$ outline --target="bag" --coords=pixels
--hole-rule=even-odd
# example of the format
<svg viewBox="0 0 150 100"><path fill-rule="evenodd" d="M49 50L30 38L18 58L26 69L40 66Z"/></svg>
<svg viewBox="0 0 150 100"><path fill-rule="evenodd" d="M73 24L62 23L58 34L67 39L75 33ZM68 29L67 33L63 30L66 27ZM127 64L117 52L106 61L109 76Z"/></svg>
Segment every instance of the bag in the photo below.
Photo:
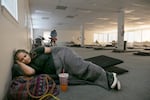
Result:
<svg viewBox="0 0 150 100"><path fill-rule="evenodd" d="M59 91L54 80L48 75L46 74L41 74L36 76L30 77L21 76L14 79L12 81L9 88L8 93L8 100L51 100L49 99L53 98L56 100L60 100L55 96L59 94Z"/></svg>

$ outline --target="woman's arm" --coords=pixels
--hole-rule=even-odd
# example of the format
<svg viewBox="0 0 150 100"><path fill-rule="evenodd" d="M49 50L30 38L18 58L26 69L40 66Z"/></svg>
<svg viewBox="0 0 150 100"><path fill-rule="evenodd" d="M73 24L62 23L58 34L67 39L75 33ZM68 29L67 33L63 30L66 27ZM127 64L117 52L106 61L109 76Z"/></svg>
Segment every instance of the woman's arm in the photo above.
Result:
<svg viewBox="0 0 150 100"><path fill-rule="evenodd" d="M29 66L19 61L17 61L18 64L24 73L25 75L30 76L35 74L35 70Z"/></svg>
<svg viewBox="0 0 150 100"><path fill-rule="evenodd" d="M34 53L39 55L40 54L47 53L51 53L51 48L49 47L41 46L43 47L38 47L30 51L31 54L35 54Z"/></svg>

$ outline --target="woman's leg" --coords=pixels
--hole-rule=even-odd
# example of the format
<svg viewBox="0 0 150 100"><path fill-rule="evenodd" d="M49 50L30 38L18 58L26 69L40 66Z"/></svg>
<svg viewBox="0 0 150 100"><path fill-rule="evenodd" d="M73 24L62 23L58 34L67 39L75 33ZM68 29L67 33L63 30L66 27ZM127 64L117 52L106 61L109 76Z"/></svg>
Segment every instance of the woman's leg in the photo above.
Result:
<svg viewBox="0 0 150 100"><path fill-rule="evenodd" d="M65 71L74 76L79 77L77 78L81 79L92 82L97 85L101 86L107 89L111 88L110 87L110 83L113 83L114 79L112 78L114 78L112 73L105 72L103 68L97 65L90 62L86 61L83 59L70 49L66 48L63 48L59 51L58 56L60 57L56 58L60 60L59 61L55 63L58 63L56 64L57 66L59 62L62 63L61 64L61 68L62 66L65 70Z"/></svg>

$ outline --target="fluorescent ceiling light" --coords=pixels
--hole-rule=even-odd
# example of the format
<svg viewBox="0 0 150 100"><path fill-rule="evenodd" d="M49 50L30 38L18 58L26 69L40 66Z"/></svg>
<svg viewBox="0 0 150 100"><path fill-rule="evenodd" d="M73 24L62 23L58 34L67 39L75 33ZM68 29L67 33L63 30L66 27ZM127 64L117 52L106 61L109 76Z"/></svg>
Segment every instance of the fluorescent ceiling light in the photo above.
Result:
<svg viewBox="0 0 150 100"><path fill-rule="evenodd" d="M42 14L51 14L51 12L39 10L35 10L35 13Z"/></svg>
<svg viewBox="0 0 150 100"><path fill-rule="evenodd" d="M91 13L93 11L86 9L79 9L78 11L82 13Z"/></svg>
<svg viewBox="0 0 150 100"><path fill-rule="evenodd" d="M109 20L109 18L103 18L99 17L101 18L97 18L95 19L104 20Z"/></svg>
<svg viewBox="0 0 150 100"><path fill-rule="evenodd" d="M126 14L134 12L136 10L125 10L125 12Z"/></svg>
<svg viewBox="0 0 150 100"><path fill-rule="evenodd" d="M140 7L145 7L145 5L135 3L131 5L135 6Z"/></svg>
<svg viewBox="0 0 150 100"><path fill-rule="evenodd" d="M110 22L110 24L112 24L116 25L118 23L116 22Z"/></svg>
<svg viewBox="0 0 150 100"><path fill-rule="evenodd" d="M130 17L126 19L133 20L139 20L141 18L137 17Z"/></svg>
<svg viewBox="0 0 150 100"><path fill-rule="evenodd" d="M105 26L101 25L99 26L94 26L100 28L104 27Z"/></svg>
<svg viewBox="0 0 150 100"><path fill-rule="evenodd" d="M135 22L138 24L144 24L144 22Z"/></svg>

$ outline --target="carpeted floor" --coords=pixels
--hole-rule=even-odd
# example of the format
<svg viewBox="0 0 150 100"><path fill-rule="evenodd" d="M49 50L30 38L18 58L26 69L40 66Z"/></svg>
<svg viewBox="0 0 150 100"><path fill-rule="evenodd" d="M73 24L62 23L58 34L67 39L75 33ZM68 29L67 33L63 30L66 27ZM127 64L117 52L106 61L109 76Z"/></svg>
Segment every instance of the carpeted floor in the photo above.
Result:
<svg viewBox="0 0 150 100"><path fill-rule="evenodd" d="M79 48L71 47L71 49L75 50L78 54L84 58L84 59L97 56L98 55L104 55L120 59L124 61L124 63L118 64L117 67L127 69L129 72L119 75L118 76L118 77L121 82L122 86L122 90L120 91L115 91L111 90L109 91L105 89L98 86L88 85L69 86L68 91L66 92L60 92L59 96L60 100L150 100L150 85L149 87L150 81L150 77L149 79L150 73L150 60L149 56L137 56L132 54L134 53L114 53L110 50L96 50L84 48Z"/></svg>

